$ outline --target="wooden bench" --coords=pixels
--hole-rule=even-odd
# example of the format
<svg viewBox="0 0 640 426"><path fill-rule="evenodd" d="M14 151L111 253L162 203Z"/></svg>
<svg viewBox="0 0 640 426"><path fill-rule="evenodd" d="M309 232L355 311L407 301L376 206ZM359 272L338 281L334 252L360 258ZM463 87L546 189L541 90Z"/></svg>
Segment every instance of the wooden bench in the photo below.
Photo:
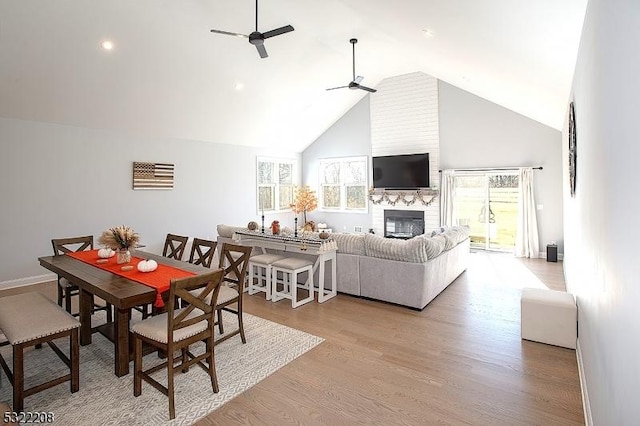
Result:
<svg viewBox="0 0 640 426"><path fill-rule="evenodd" d="M22 294L0 298L0 328L12 346L13 354L13 373L9 368L5 360L0 352L0 363L13 387L13 411L19 412L24 410L24 398L70 380L71 393L79 391L79 322L54 302L37 292L31 292ZM47 343L51 348L70 369L68 374L24 390L24 354L25 348L42 344ZM69 337L70 342L69 359L52 341L61 337Z"/></svg>

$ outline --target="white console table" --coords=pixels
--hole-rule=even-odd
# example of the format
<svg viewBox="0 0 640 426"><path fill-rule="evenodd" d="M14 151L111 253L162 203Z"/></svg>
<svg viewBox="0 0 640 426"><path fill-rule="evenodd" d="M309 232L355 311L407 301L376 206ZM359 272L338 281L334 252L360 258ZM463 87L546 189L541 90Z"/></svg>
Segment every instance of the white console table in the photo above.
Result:
<svg viewBox="0 0 640 426"><path fill-rule="evenodd" d="M245 230L236 232L237 239L244 245L259 247L265 254L267 249L278 250L286 252L312 255L317 257L313 267L313 272L318 271L318 284L317 288L318 298L318 303L322 303L336 296L337 292L336 281L336 256L337 246L336 242L331 239L320 239L316 237L308 238L290 236L276 235L265 232ZM330 289L326 289L324 284L325 280L326 266L327 261L331 263L331 272Z"/></svg>

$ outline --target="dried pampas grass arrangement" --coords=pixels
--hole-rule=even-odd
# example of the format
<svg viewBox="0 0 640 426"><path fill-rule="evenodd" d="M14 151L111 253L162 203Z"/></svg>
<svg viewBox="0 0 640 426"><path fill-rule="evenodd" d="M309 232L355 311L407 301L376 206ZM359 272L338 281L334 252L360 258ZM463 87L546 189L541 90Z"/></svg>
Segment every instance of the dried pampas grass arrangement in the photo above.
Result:
<svg viewBox="0 0 640 426"><path fill-rule="evenodd" d="M135 247L139 241L139 235L128 226L121 225L110 229L103 232L99 238L98 243L106 247L112 248L113 250Z"/></svg>

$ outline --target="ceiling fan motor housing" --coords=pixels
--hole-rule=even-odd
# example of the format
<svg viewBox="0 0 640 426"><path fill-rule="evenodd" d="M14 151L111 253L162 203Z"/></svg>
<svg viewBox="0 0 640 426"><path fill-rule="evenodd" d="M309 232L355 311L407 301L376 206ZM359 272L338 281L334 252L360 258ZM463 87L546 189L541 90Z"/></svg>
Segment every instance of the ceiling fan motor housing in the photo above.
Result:
<svg viewBox="0 0 640 426"><path fill-rule="evenodd" d="M249 42L254 45L260 45L264 44L265 39L262 33L256 31L249 34Z"/></svg>

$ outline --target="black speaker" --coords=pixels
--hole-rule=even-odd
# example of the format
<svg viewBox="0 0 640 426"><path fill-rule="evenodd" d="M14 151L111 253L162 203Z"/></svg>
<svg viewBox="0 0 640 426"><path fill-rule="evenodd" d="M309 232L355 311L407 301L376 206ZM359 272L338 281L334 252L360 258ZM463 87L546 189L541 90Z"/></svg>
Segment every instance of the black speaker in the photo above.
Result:
<svg viewBox="0 0 640 426"><path fill-rule="evenodd" d="M557 245L553 244L549 244L546 248L547 252L546 259L549 262L557 262L557 249L558 249Z"/></svg>

